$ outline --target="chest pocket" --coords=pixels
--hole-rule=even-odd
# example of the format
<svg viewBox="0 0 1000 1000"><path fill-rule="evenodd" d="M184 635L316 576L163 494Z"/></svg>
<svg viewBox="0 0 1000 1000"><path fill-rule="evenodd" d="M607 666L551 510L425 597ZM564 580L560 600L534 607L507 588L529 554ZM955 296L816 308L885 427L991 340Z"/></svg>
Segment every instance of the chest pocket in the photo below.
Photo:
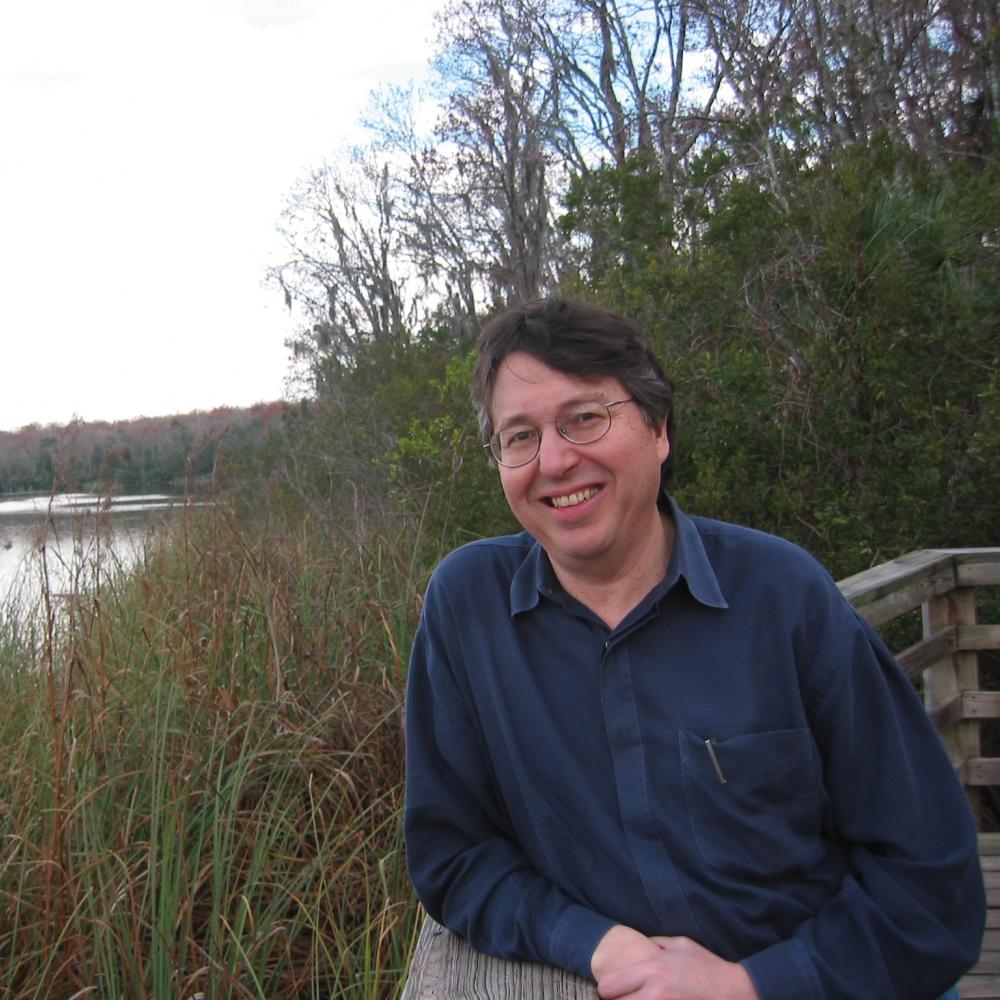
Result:
<svg viewBox="0 0 1000 1000"><path fill-rule="evenodd" d="M699 851L707 863L723 870L763 876L771 876L812 867L824 852L821 838L821 800L813 740L808 729L795 729L743 735L712 742L710 752L705 736L682 730L679 734L683 782L688 811Z"/></svg>

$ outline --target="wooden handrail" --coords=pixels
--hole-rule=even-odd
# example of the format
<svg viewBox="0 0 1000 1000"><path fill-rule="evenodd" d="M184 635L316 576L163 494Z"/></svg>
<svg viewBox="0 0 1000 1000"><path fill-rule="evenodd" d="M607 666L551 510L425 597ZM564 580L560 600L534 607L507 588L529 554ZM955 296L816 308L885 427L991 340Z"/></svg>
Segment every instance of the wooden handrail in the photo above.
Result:
<svg viewBox="0 0 1000 1000"><path fill-rule="evenodd" d="M980 690L978 652L1000 648L1000 625L977 623L976 587L1000 585L1000 548L932 549L917 551L845 579L838 584L845 596L871 624L882 625L920 608L923 637L906 649L895 651L900 664L910 677L922 683L925 705L939 731L963 783L967 786L974 809L980 804L978 791L982 786L1000 783L1000 759L981 757L980 720L1000 716L1000 699Z"/></svg>
<svg viewBox="0 0 1000 1000"><path fill-rule="evenodd" d="M971 548L967 549L931 549L919 550L861 572L838 582L838 586L844 595L872 625L880 625L921 606L929 600L959 587L993 586L1000 585L1000 548Z"/></svg>

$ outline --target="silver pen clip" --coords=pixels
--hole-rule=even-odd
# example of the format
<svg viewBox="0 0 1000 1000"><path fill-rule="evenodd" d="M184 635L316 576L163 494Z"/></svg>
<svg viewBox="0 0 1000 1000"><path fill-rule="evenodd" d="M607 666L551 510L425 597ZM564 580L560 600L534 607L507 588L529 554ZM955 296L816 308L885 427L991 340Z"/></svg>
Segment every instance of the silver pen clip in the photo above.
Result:
<svg viewBox="0 0 1000 1000"><path fill-rule="evenodd" d="M722 770L713 746L711 737L703 742L705 746L713 764L721 785L727 784L727 780Z"/></svg>

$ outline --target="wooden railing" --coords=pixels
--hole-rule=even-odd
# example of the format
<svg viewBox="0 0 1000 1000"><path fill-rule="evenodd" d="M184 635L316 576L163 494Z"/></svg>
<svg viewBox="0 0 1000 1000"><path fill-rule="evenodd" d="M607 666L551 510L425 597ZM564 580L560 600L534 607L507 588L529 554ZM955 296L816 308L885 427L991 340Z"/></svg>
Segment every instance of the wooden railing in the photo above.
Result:
<svg viewBox="0 0 1000 1000"><path fill-rule="evenodd" d="M980 624L977 620L977 588L1000 586L1000 548L940 550L919 550L841 581L838 586L863 617L876 627L920 612L919 639L903 649L894 650L902 667L922 690L925 704L978 813L982 787L1000 784L1000 757L983 757L982 721L1000 717L1000 690L984 690L980 674L979 651L1000 649L1000 624ZM402 1000L456 1000L472 996L484 1000L596 1000L597 994L591 983L565 972L526 963L506 962L478 954L463 941L426 918L417 946ZM993 968L996 951L988 951L993 941L988 930L980 976L971 976L962 982L962 997L1000 998L1000 979ZM994 834L983 837L984 853L996 853L1000 848ZM990 927L1000 925L991 912Z"/></svg>
<svg viewBox="0 0 1000 1000"><path fill-rule="evenodd" d="M841 590L868 622L878 627L920 609L922 638L905 649L895 651L898 661L910 677L922 685L925 705L935 723L961 779L977 804L977 788L1000 784L1000 759L982 755L981 725L983 720L1000 717L1000 691L982 690L979 665L979 651L1000 649L1000 625L977 622L977 588L1000 585L1000 548L948 550L920 550L840 581Z"/></svg>

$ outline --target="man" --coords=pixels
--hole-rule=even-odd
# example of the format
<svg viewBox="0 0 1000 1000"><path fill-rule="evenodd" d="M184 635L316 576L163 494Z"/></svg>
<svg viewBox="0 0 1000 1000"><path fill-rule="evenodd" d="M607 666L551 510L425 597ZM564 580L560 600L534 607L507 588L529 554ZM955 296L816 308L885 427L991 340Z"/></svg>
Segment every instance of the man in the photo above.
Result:
<svg viewBox="0 0 1000 1000"><path fill-rule="evenodd" d="M962 789L919 700L875 633L851 610L824 569L791 543L741 527L686 516L667 494L672 464L672 387L635 325L601 308L555 299L509 310L489 323L481 335L474 390L483 431L508 502L525 533L467 544L442 561L430 583L411 661L408 697L406 838L411 878L427 911L483 952L560 966L596 980L600 996L686 1000L932 1000L948 990L979 955L985 908L974 824Z"/></svg>

